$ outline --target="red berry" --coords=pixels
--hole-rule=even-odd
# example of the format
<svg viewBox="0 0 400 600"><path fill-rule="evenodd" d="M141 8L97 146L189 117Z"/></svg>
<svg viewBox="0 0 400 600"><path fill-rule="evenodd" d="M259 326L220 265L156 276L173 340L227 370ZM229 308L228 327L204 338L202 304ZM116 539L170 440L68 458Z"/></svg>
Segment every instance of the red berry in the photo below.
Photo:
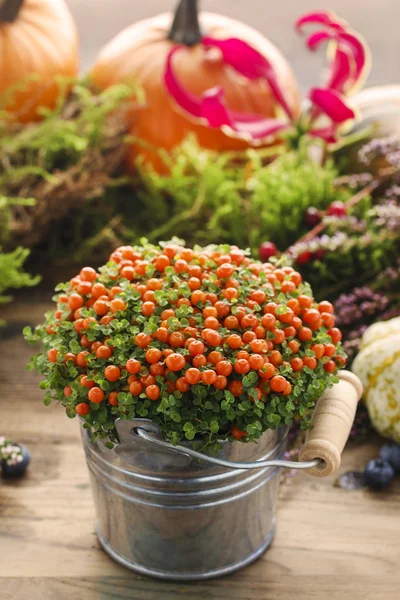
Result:
<svg viewBox="0 0 400 600"><path fill-rule="evenodd" d="M313 207L309 207L306 211L304 217L305 224L309 227L312 228L319 224L321 220L321 213L317 208Z"/></svg>
<svg viewBox="0 0 400 600"><path fill-rule="evenodd" d="M328 207L327 214L330 216L335 216L341 218L345 216L346 216L347 212L346 208L343 202L339 201L335 201L331 203L332 204Z"/></svg>
<svg viewBox="0 0 400 600"><path fill-rule="evenodd" d="M312 254L310 252L306 251L297 256L296 261L297 265L298 263L299 265L308 263L311 259L312 258Z"/></svg>
<svg viewBox="0 0 400 600"><path fill-rule="evenodd" d="M269 260L271 257L276 255L278 251L276 245L272 242L264 242L260 245L259 250L259 255L261 260L265 262Z"/></svg>

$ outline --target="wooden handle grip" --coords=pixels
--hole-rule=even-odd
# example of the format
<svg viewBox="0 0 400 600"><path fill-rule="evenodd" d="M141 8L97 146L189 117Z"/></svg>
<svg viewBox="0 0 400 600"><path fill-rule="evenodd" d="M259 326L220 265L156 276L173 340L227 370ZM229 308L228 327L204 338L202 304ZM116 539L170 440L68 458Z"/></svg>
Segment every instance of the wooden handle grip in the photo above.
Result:
<svg viewBox="0 0 400 600"><path fill-rule="evenodd" d="M310 475L322 477L334 474L339 469L341 461L341 455L348 438L353 423L358 402L362 394L362 385L358 377L348 371L339 371L338 376L341 380L325 393L318 402L315 408L312 421L312 428L307 434L306 440L299 456L299 461L309 461L318 458L324 461L321 465L307 470Z"/></svg>

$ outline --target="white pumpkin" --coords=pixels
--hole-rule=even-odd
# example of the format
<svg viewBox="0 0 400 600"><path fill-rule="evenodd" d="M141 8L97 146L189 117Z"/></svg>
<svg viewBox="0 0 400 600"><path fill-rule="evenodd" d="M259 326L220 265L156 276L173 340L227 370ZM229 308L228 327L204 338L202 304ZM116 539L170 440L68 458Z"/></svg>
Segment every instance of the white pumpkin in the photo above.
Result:
<svg viewBox="0 0 400 600"><path fill-rule="evenodd" d="M364 348L368 345L373 342L384 338L395 333L400 333L400 317L396 317L388 321L384 321L375 323L368 328L365 332L362 338L360 348Z"/></svg>
<svg viewBox="0 0 400 600"><path fill-rule="evenodd" d="M362 340L359 353L353 363L352 370L362 381L364 388L364 399L373 425L380 434L395 441L400 443L400 317L386 322L376 323L366 330Z"/></svg>

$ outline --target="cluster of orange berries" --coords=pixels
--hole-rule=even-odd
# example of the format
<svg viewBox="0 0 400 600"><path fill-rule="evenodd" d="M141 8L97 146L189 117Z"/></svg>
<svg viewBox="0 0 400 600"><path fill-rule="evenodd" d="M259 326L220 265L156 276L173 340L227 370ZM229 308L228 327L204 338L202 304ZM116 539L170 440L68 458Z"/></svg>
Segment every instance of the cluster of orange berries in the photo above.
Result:
<svg viewBox="0 0 400 600"><path fill-rule="evenodd" d="M150 247L136 248L128 246L119 248L111 255L109 264L98 272L90 267L83 268L78 276L73 278L65 292L59 295L53 321L47 325L47 334L55 334L65 320L72 322L81 350L76 354L69 352L60 357L58 349L54 347L48 351L48 360L53 363L72 361L81 371L79 377L80 385L87 389L87 401L76 404L76 412L83 416L90 412L90 404L105 402L112 407L118 407L118 392L123 391L155 401L176 391L186 394L196 385L212 386L217 390L228 390L236 399L243 395L252 401L267 401L271 394L290 396L299 372L316 369L321 366L326 373L334 373L344 362L343 356L336 351L342 335L335 325L332 305L328 302L316 303L303 283L301 275L290 266L277 267L270 263L255 262L237 247L218 247L196 251L171 243L161 248ZM113 320L125 321L125 327L137 327L123 363L116 361L112 335ZM109 385L104 391L92 378L100 366ZM254 373L250 394L244 378ZM69 384L64 390L64 397L69 398L74 392ZM239 439L246 433L235 428L231 432Z"/></svg>

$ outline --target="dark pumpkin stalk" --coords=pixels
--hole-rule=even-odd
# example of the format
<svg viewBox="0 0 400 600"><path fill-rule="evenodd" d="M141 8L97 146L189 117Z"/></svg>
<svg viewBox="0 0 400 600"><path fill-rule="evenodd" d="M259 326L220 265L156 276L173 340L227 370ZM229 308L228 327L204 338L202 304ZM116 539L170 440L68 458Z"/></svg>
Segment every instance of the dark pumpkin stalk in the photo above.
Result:
<svg viewBox="0 0 400 600"><path fill-rule="evenodd" d="M168 39L177 43L191 47L201 42L202 34L200 27L198 11L198 4L197 0L180 0L176 10L171 28L168 35Z"/></svg>
<svg viewBox="0 0 400 600"><path fill-rule="evenodd" d="M0 0L0 23L10 23L14 22L17 18L22 6L24 0Z"/></svg>

